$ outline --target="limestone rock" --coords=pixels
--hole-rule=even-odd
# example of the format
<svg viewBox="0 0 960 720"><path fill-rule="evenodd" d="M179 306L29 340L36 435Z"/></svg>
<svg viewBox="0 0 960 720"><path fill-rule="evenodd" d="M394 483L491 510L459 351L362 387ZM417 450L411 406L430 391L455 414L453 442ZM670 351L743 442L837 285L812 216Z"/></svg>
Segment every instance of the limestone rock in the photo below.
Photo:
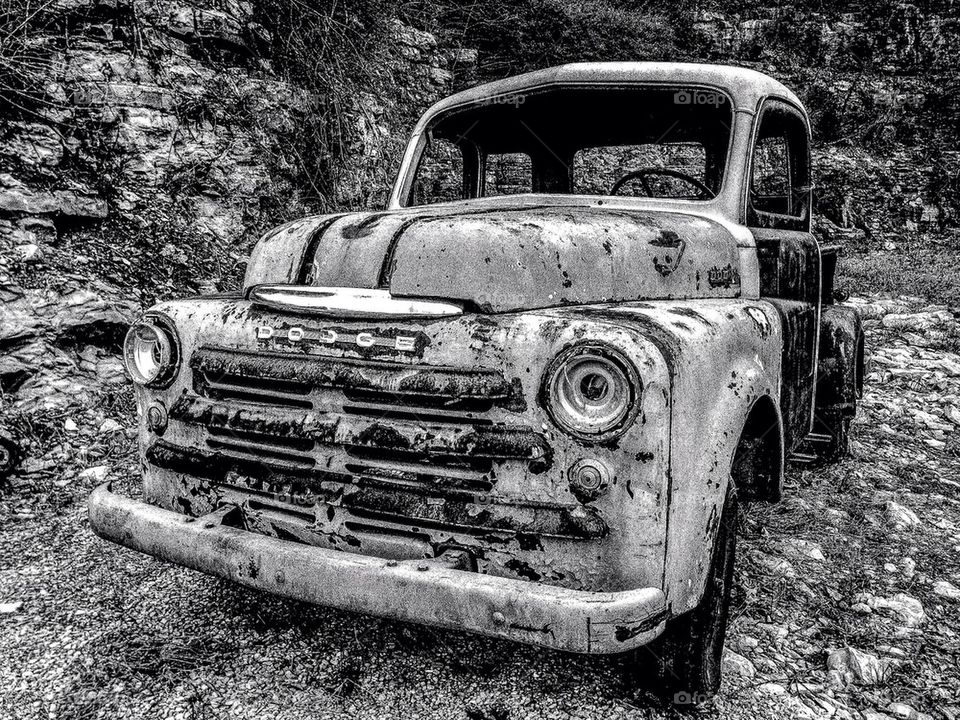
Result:
<svg viewBox="0 0 960 720"><path fill-rule="evenodd" d="M89 191L83 190L55 190L49 191L32 189L9 174L0 174L0 214L31 214L38 215L57 214L74 217L96 218L101 219L107 217L108 209L106 201Z"/></svg>
<svg viewBox="0 0 960 720"><path fill-rule="evenodd" d="M731 650L725 649L723 653L721 663L723 673L749 678L756 676L756 669L751 661L745 657Z"/></svg>
<svg viewBox="0 0 960 720"><path fill-rule="evenodd" d="M826 662L828 670L836 671L846 684L854 684L867 686L881 684L889 678L894 666L892 661L885 659L881 659L872 654L849 647L845 647L831 651Z"/></svg>
<svg viewBox="0 0 960 720"><path fill-rule="evenodd" d="M104 481L111 470L110 466L96 466L84 470L79 473L78 478L81 480L96 483L100 483Z"/></svg>
<svg viewBox="0 0 960 720"><path fill-rule="evenodd" d="M939 596L952 601L960 601L960 588L947 581L938 581L933 583L933 592Z"/></svg>
<svg viewBox="0 0 960 720"><path fill-rule="evenodd" d="M886 502L885 509L885 513L888 523L898 530L905 530L919 525L920 521L917 515L911 510L905 506L891 500Z"/></svg>
<svg viewBox="0 0 960 720"><path fill-rule="evenodd" d="M8 130L0 147L0 157L6 158L5 166L15 162L30 168L43 170L57 166L62 160L64 147L60 134L53 128L47 125L33 122L29 123L11 121L5 124Z"/></svg>
<svg viewBox="0 0 960 720"><path fill-rule="evenodd" d="M896 617L907 628L917 628L926 622L927 617L921 602L915 598L905 593L898 593L889 598L875 596L869 593L861 593L856 598L856 602L865 604L875 612Z"/></svg>
<svg viewBox="0 0 960 720"><path fill-rule="evenodd" d="M924 713L920 713L911 706L907 704L899 702L892 702L885 709L891 716L900 720L932 720L931 716Z"/></svg>

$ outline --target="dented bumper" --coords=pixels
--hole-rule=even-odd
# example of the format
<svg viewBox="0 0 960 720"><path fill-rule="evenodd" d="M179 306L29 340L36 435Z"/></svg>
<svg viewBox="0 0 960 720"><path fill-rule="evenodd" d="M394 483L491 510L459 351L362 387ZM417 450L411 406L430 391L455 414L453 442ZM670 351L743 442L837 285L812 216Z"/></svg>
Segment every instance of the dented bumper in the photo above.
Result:
<svg viewBox="0 0 960 720"><path fill-rule="evenodd" d="M438 561L396 561L352 554L281 540L223 524L219 515L194 518L118 495L105 485L93 491L87 503L91 526L100 537L164 560L276 594L321 605L448 628L465 630L566 651L597 654L625 652L651 641L662 631L667 615L664 594L659 588L642 588L618 592L588 592L454 569Z"/></svg>

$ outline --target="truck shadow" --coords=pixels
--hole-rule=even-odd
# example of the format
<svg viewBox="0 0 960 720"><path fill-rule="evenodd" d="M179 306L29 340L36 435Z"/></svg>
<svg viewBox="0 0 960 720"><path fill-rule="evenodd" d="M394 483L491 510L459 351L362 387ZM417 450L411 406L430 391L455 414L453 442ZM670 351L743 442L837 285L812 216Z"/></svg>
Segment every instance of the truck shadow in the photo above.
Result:
<svg viewBox="0 0 960 720"><path fill-rule="evenodd" d="M418 687L441 688L453 698L524 696L537 707L547 697L576 698L579 704L663 712L668 716L676 715L676 708L668 708L651 695L638 694L627 683L624 661L614 657L576 655L497 639L315 606L253 590L224 581L209 580L206 602L221 609L234 627L255 636L257 644L281 643L288 668L308 678L315 688L342 698L360 699L376 704L384 693L416 693ZM500 718L496 707L478 707L467 701L463 706L468 718Z"/></svg>

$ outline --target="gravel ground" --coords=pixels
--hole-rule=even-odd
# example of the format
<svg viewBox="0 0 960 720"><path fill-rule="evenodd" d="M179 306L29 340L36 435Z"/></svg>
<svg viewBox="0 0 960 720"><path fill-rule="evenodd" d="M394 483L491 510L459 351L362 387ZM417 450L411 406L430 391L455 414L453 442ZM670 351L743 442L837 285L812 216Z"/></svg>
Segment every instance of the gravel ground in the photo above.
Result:
<svg viewBox="0 0 960 720"><path fill-rule="evenodd" d="M0 497L0 716L7 718L302 718L306 717L515 719L520 718L661 718L678 714L630 693L610 660L571 656L478 637L370 618L286 601L163 564L94 538L87 525L82 499L108 469L52 473L48 484L17 479ZM960 361L955 323L925 322L917 304L902 300L866 305L872 358L869 390L855 429L854 457L828 470L791 469L784 503L751 508L744 521L723 689L715 702L689 710L705 718L864 717L960 718L960 605L948 588L960 584L960 475ZM124 485L135 483L129 452L111 451L108 475ZM864 652L865 661L844 664L832 650L850 647ZM81 437L91 416L71 417ZM904 313L920 320L902 322L888 320Z"/></svg>

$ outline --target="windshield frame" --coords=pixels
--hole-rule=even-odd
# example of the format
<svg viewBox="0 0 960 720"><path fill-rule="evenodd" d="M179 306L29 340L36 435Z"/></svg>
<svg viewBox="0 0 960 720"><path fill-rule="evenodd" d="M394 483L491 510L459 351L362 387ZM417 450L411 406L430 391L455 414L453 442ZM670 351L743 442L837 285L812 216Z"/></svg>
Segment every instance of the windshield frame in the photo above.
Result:
<svg viewBox="0 0 960 720"><path fill-rule="evenodd" d="M715 93L724 97L731 110L731 125L720 185L715 196L707 199L699 199L614 195L598 195L554 193L532 193L541 196L562 197L566 196L603 203L648 206L675 205L707 209L713 206L736 212L730 205L730 198L739 194L743 171L742 164L737 161L744 131L741 120L743 113L748 113L750 121L756 109L745 110L739 107L728 88L707 83L697 83L647 80L611 82L549 82L515 91L494 93L479 98L428 110L417 124L409 140L388 205L389 209L429 207L446 203L432 203L418 205L413 202L413 190L431 131L435 124L450 115L468 108L480 108L517 95L559 89L595 89L600 88L623 89L640 88L671 89L678 91ZM476 199L493 199L500 196L482 196ZM470 202L472 198L455 202Z"/></svg>

